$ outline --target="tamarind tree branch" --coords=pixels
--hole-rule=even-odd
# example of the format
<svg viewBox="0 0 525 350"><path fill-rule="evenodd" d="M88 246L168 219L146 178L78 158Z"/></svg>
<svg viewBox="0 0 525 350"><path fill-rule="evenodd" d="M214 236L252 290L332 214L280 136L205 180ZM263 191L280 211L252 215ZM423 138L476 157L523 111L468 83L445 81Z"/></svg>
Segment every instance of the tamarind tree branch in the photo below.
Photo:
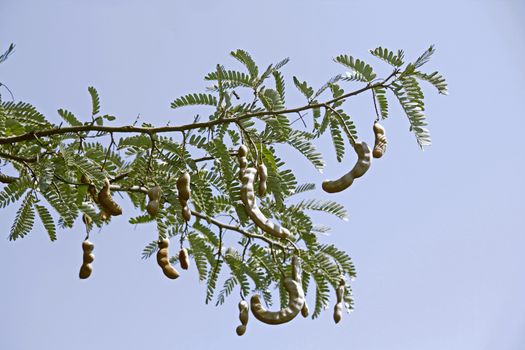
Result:
<svg viewBox="0 0 525 350"><path fill-rule="evenodd" d="M77 126L61 127L37 131L33 131L20 135L0 138L0 145L5 144L10 144L37 139L37 138L70 133L74 133L95 131L113 133L138 133L152 135L160 133L175 132L181 132L203 128L209 128L218 125L229 123L236 123L242 120L254 117L271 116L275 116L284 114L297 113L312 109L326 107L324 106L357 95L374 88L383 87L387 87L386 82L399 73L395 69L390 75L382 81L374 84L368 84L364 87L347 93L322 103L310 103L304 106L290 109L283 109L275 111L263 111L241 114L235 117L221 118L204 122L198 122L176 126L148 127L139 127L131 125L125 126L103 126L90 124Z"/></svg>

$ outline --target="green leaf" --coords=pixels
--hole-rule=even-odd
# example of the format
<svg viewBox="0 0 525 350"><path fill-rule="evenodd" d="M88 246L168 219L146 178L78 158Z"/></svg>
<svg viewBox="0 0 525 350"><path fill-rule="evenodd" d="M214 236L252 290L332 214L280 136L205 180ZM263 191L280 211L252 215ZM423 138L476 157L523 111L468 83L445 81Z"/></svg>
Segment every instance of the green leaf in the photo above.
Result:
<svg viewBox="0 0 525 350"><path fill-rule="evenodd" d="M404 64L403 60L402 51L398 52L401 55L397 55L392 51L391 51L386 48L378 47L373 50L370 50L370 53L375 56L383 60L389 64L395 67L400 67Z"/></svg>
<svg viewBox="0 0 525 350"><path fill-rule="evenodd" d="M339 63L355 72L360 74L364 79L365 81L370 82L377 77L375 72L374 74L373 68L369 65L363 61L359 59L355 59L351 56L347 55L340 55L334 58L335 62Z"/></svg>
<svg viewBox="0 0 525 350"><path fill-rule="evenodd" d="M99 96L97 90L93 87L91 86L87 88L91 96L92 102L92 116L94 116L99 113L100 109L100 101Z"/></svg>
<svg viewBox="0 0 525 350"><path fill-rule="evenodd" d="M388 106L389 108L388 101L386 95L386 90L381 87L377 87L373 89L375 94L376 99L378 103L379 111L382 119L386 119L388 116Z"/></svg>
<svg viewBox="0 0 525 350"><path fill-rule="evenodd" d="M314 91L312 87L308 86L308 85L306 81L302 82L299 81L297 77L294 76L293 79L295 85L302 94L309 100L312 96L314 93Z"/></svg>
<svg viewBox="0 0 525 350"><path fill-rule="evenodd" d="M249 53L241 49L237 49L236 51L232 51L230 54L240 62L244 65L246 66L252 79L257 79L258 73L258 68L251 56L250 57Z"/></svg>
<svg viewBox="0 0 525 350"><path fill-rule="evenodd" d="M446 82L442 75L441 75L436 71L430 74L427 74L417 71L413 73L416 77L420 79L428 82L434 86L438 91L439 93L444 95L448 95L448 87Z"/></svg>
<svg viewBox="0 0 525 350"><path fill-rule="evenodd" d="M44 226L48 234L51 241L55 241L57 239L56 234L56 230L54 221L48 210L45 206L38 205L34 205Z"/></svg>
<svg viewBox="0 0 525 350"><path fill-rule="evenodd" d="M30 232L33 226L35 216L33 204L35 199L32 191L30 191L23 200L21 205L16 214L15 219L12 225L9 237L9 240L15 240L19 238L22 238Z"/></svg>
<svg viewBox="0 0 525 350"><path fill-rule="evenodd" d="M435 52L434 45L432 45L419 57L418 58L413 64L416 69L420 67L429 61L431 57Z"/></svg>
<svg viewBox="0 0 525 350"><path fill-rule="evenodd" d="M309 210L322 211L334 215L343 220L348 221L348 215L346 210L343 205L333 201L320 200L316 199L309 199L307 200L303 200L296 204L292 206L294 208L298 210Z"/></svg>
<svg viewBox="0 0 525 350"><path fill-rule="evenodd" d="M217 98L213 95L201 93L195 93L193 94L189 94L178 98L171 103L171 108L175 109L180 107L187 106L198 105L202 105L217 106Z"/></svg>
<svg viewBox="0 0 525 350"><path fill-rule="evenodd" d="M324 169L325 163L323 159L322 154L318 152L316 148L310 140L313 138L313 135L297 130L294 130L288 135L287 142L288 143L304 155L314 166L320 173Z"/></svg>
<svg viewBox="0 0 525 350"><path fill-rule="evenodd" d="M342 137L341 132L339 128L339 124L336 119L337 118L332 118L329 122L332 139L336 154L337 161L340 162L342 161L344 155L345 149L344 141Z"/></svg>
<svg viewBox="0 0 525 350"><path fill-rule="evenodd" d="M70 112L66 110L60 109L58 109L58 113L69 125L74 126L79 126L83 124Z"/></svg>

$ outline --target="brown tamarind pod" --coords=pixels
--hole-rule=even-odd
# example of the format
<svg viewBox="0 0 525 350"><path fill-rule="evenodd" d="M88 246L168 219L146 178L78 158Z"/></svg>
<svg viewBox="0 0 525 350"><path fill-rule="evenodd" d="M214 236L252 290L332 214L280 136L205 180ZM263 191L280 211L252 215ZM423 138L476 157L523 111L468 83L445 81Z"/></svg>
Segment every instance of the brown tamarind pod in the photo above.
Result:
<svg viewBox="0 0 525 350"><path fill-rule="evenodd" d="M165 276L171 279L177 279L180 275L176 269L169 263L169 254L168 250L169 244L169 240L165 238L159 242L159 250L157 253L157 260L158 264L162 269Z"/></svg>
<svg viewBox="0 0 525 350"><path fill-rule="evenodd" d="M122 214L122 209L114 200L111 195L110 190L110 181L106 178L104 182L104 186L103 187L98 195L98 200L100 204L103 208L106 213L113 216L117 216Z"/></svg>
<svg viewBox="0 0 525 350"><path fill-rule="evenodd" d="M289 302L287 306L277 311L270 311L265 309L260 299L260 296L256 294L252 296L250 301L252 314L260 321L267 324L275 325L288 322L295 318L301 311L305 303L305 297L301 280L301 269L299 259L297 256L292 256L292 277L286 277L284 280L284 287L288 294L288 298Z"/></svg>
<svg viewBox="0 0 525 350"><path fill-rule="evenodd" d="M244 170L241 182L242 183L240 193L241 199L244 205L245 210L247 214L255 224L257 226L267 233L278 238L288 238L292 235L287 228L283 227L269 219L264 215L257 205L254 190L254 182L256 173L256 169L251 167Z"/></svg>
<svg viewBox="0 0 525 350"><path fill-rule="evenodd" d="M248 314L249 308L247 301L241 300L238 305L239 309L239 319L241 323L236 329L236 331L237 335L242 336L246 331L246 326L248 322L249 316L249 312Z"/></svg>
<svg viewBox="0 0 525 350"><path fill-rule="evenodd" d="M84 240L82 244L83 256L83 262L79 272L79 278L82 279L86 279L90 276L92 272L92 268L90 264L94 261L94 256L92 253L94 247L93 243L92 243L86 239L87 240Z"/></svg>
<svg viewBox="0 0 525 350"><path fill-rule="evenodd" d="M343 309L343 303L345 288L345 283L344 279L341 279L339 286L338 286L336 291L337 301L336 305L334 307L334 312L333 317L336 324L340 322L342 317Z"/></svg>
<svg viewBox="0 0 525 350"><path fill-rule="evenodd" d="M267 168L264 163L260 163L257 168L257 172L259 180L259 184L258 191L259 196L263 196L266 194L267 186L267 179L268 175L267 172Z"/></svg>
<svg viewBox="0 0 525 350"><path fill-rule="evenodd" d="M179 195L179 201L185 201L189 200L191 195L190 180L190 176L188 172L183 172L182 174L177 181L176 186L177 184L177 188Z"/></svg>
<svg viewBox="0 0 525 350"><path fill-rule="evenodd" d="M353 183L354 179L358 178L362 176L366 173L369 168L371 164L371 150L365 142L361 142L359 143L355 143L354 148L357 154L358 158L357 162L351 170L346 174L336 180L327 180L323 181L322 186L323 190L329 193L341 192L347 188Z"/></svg>
<svg viewBox="0 0 525 350"><path fill-rule="evenodd" d="M155 216L157 215L159 210L160 204L159 200L152 200L150 201L149 201L146 207L146 209L149 215L151 216Z"/></svg>
<svg viewBox="0 0 525 350"><path fill-rule="evenodd" d="M247 159L248 149L245 145L241 145L238 150L237 155L239 162L239 170L240 168L239 174L239 178L242 178L243 173L246 168L247 168L248 164Z"/></svg>
<svg viewBox="0 0 525 350"><path fill-rule="evenodd" d="M147 193L148 196L151 201L156 200L160 200L162 192L160 186L155 186L151 188L150 188Z"/></svg>
<svg viewBox="0 0 525 350"><path fill-rule="evenodd" d="M184 206L182 211L182 215L185 221L190 221L191 217L191 212L190 208L186 205L187 206Z"/></svg>
<svg viewBox="0 0 525 350"><path fill-rule="evenodd" d="M307 303L305 302L301 310L301 313L304 318L308 317L309 313L309 309Z"/></svg>
<svg viewBox="0 0 525 350"><path fill-rule="evenodd" d="M179 255L179 259L180 265L183 270L188 270L190 263L188 253L186 248L184 248L180 250Z"/></svg>
<svg viewBox="0 0 525 350"><path fill-rule="evenodd" d="M387 140L384 127L377 122L375 122L373 126L373 129L375 137L375 142L372 154L374 158L381 158L384 154L386 151L387 144Z"/></svg>

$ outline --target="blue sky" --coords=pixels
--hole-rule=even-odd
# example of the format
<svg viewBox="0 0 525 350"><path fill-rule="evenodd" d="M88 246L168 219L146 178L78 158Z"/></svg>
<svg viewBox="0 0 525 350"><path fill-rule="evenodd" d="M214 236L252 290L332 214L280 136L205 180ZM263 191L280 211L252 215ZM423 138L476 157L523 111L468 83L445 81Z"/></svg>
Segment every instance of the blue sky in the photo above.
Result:
<svg viewBox="0 0 525 350"><path fill-rule="evenodd" d="M238 47L249 51L262 67L288 56L292 60L285 68L287 91L291 94L293 74L318 86L341 69L330 60L341 52L367 59L381 70L382 64L366 53L375 46L404 49L409 58L415 58L432 43L438 49L426 71L440 70L448 80L450 95L443 98L426 85L427 109L434 145L422 153L408 130L407 118L396 108L385 123L390 141L388 152L354 188L332 197L346 205L351 219L345 223L324 215L315 216L319 222L334 226L330 236L322 239L340 245L352 255L359 274L353 285L357 309L334 326L330 309L315 321L300 319L277 328L250 321L246 335L239 339L234 331L238 323L236 297L220 307L204 305L205 285L199 284L195 270L175 282L163 278L154 260L142 261L139 252L155 235L154 226L133 227L121 216L93 237L96 258L93 277L81 282L77 276L81 260L80 243L84 236L83 226L59 233L59 240L51 244L40 226L24 239L9 243L7 236L16 208L4 209L0 217L4 238L0 245L0 349L133 349L171 347L194 349L342 348L365 350L379 349L516 350L525 349L525 262L524 195L525 161L522 138L525 67L525 4L519 0L435 1L229 1L2 1L0 5L1 48L13 41L17 46L15 54L0 66L0 81L8 85L17 99L29 102L57 121L56 109L65 108L87 117L91 107L87 87L93 84L101 95L102 111L118 116L118 124L131 124L139 113L142 121L177 124L189 121L193 114L169 110L169 103L180 94L202 91L206 85L201 78L218 63L236 66L227 54ZM323 175L291 153L290 164L304 180L320 181L340 174L352 161L337 164L328 138L319 141L328 165ZM346 104L365 140L374 112L368 98L357 98ZM303 102L295 92L289 104L296 107Z"/></svg>

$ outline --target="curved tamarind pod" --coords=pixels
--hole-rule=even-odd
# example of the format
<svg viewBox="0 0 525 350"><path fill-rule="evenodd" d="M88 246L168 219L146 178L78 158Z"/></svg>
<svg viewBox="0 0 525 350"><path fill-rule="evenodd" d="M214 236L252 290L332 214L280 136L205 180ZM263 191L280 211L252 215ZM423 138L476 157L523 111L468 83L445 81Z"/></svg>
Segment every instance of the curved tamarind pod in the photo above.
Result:
<svg viewBox="0 0 525 350"><path fill-rule="evenodd" d="M110 184L108 179L106 178L104 182L104 186L98 195L98 200L100 204L107 213L114 216L122 215L122 209L114 200L111 195L110 190Z"/></svg>
<svg viewBox="0 0 525 350"><path fill-rule="evenodd" d="M179 259L180 265L183 270L188 270L190 263L188 253L186 248L184 248L180 250L179 255Z"/></svg>
<svg viewBox="0 0 525 350"><path fill-rule="evenodd" d="M150 201L149 201L146 207L146 209L149 215L151 216L155 216L157 215L159 210L160 204L159 200L152 200Z"/></svg>
<svg viewBox="0 0 525 350"><path fill-rule="evenodd" d="M364 175L369 168L371 163L371 150L365 142L361 142L355 144L354 148L358 156L358 160L352 169L348 173L344 175L340 178L336 180L327 180L323 181L322 186L323 190L329 193L341 192L347 188L353 183L354 179L358 178Z"/></svg>
<svg viewBox="0 0 525 350"><path fill-rule="evenodd" d="M237 154L239 161L239 169L240 167L239 174L239 179L241 179L244 172L248 165L247 158L248 149L245 145L241 145L238 150Z"/></svg>
<svg viewBox="0 0 525 350"><path fill-rule="evenodd" d="M309 313L309 309L307 303L305 302L301 310L301 313L304 318L308 317Z"/></svg>
<svg viewBox="0 0 525 350"><path fill-rule="evenodd" d="M241 323L236 329L236 331L237 335L242 336L246 331L246 326L248 322L249 315L248 313L249 309L248 304L246 301L242 300L243 301L240 301L238 306L239 308L239 319Z"/></svg>
<svg viewBox="0 0 525 350"><path fill-rule="evenodd" d="M158 264L162 269L165 276L171 279L177 279L180 275L176 269L169 263L169 254L168 250L169 244L169 239L164 239L159 242L159 250L157 253L157 260Z"/></svg>
<svg viewBox="0 0 525 350"><path fill-rule="evenodd" d="M292 259L292 278L288 277L284 278L284 287L288 293L289 297L289 302L288 306L278 311L270 311L265 309L262 305L259 294L253 295L250 301L252 313L258 320L264 323L274 325L285 323L290 321L296 317L302 309L305 303L305 299L304 292L302 288L300 269L299 260L295 255Z"/></svg>
<svg viewBox="0 0 525 350"><path fill-rule="evenodd" d="M345 283L343 279L341 279L340 283L336 291L337 301L337 302L334 308L334 312L333 317L336 324L339 323L342 317L343 307L343 302L345 287Z"/></svg>
<svg viewBox="0 0 525 350"><path fill-rule="evenodd" d="M277 238L287 238L291 236L291 234L289 230L275 223L266 217L260 210L256 203L254 191L254 183L256 172L255 168L247 168L244 172L241 179L242 184L240 194L246 213L259 228Z"/></svg>
<svg viewBox="0 0 525 350"><path fill-rule="evenodd" d="M372 154L374 158L381 158L384 154L386 150L387 144L387 140L384 127L377 122L375 122L373 126L373 129L375 137L375 142Z"/></svg>
<svg viewBox="0 0 525 350"><path fill-rule="evenodd" d="M259 184L258 191L259 196L263 196L266 194L267 186L267 176L268 178L267 167L262 163L258 165L257 172L259 180Z"/></svg>
<svg viewBox="0 0 525 350"><path fill-rule="evenodd" d="M94 261L94 256L92 253L94 247L93 243L92 243L86 239L87 240L84 240L82 244L83 256L83 262L80 269L79 274L79 278L82 279L86 279L90 276L92 272L92 268L90 264Z"/></svg>

